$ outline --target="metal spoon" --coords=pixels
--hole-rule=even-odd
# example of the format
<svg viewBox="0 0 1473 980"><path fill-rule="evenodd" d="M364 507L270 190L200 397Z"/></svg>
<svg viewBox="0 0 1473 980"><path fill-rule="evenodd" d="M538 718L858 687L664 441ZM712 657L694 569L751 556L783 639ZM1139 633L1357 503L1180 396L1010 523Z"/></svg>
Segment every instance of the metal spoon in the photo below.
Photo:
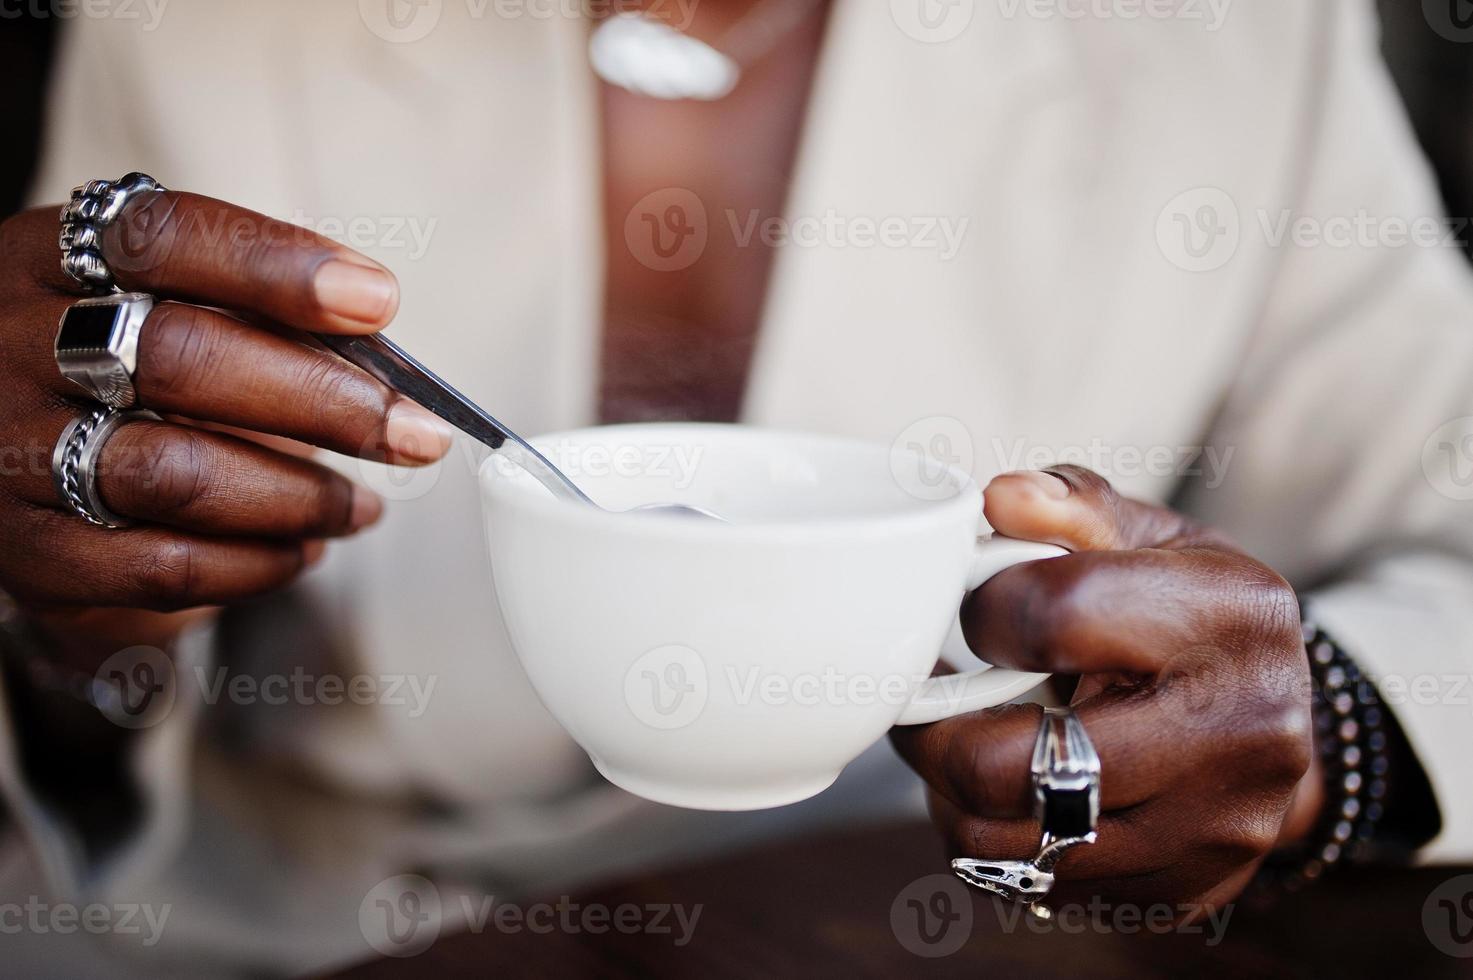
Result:
<svg viewBox="0 0 1473 980"><path fill-rule="evenodd" d="M380 334L360 335L315 334L315 338L340 357L362 369L389 387L413 400L468 435L511 460L530 474L559 498L606 510L589 498L571 479L528 443L396 344ZM651 503L632 508L631 512L658 513L726 521L718 515L701 507L678 503Z"/></svg>

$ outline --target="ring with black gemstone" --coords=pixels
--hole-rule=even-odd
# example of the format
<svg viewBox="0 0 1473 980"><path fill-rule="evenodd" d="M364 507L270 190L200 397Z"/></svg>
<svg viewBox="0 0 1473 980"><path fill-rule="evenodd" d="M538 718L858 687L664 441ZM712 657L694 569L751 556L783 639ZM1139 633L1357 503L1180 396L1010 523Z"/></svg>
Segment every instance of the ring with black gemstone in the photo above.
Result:
<svg viewBox="0 0 1473 980"><path fill-rule="evenodd" d="M966 883L1024 905L1032 914L1045 920L1053 913L1042 902L1055 885L1053 870L1067 849L1096 841L1100 802L1101 760L1084 728L1070 707L1047 708L1042 718L1031 763L1035 815L1042 828L1038 854L1030 861L961 858L951 861L952 871Z"/></svg>
<svg viewBox="0 0 1473 980"><path fill-rule="evenodd" d="M60 319L54 347L57 366L62 376L75 383L91 398L113 409L131 408L138 401L134 382L141 330L156 302L151 295L143 293L117 293L77 301L65 311Z"/></svg>

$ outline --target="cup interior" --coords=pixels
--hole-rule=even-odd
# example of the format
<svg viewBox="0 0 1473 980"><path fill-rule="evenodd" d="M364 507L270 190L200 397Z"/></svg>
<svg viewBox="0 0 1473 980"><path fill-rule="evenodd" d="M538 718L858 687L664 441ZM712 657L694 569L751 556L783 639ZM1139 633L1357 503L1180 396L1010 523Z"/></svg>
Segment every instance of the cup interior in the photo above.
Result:
<svg viewBox="0 0 1473 980"><path fill-rule="evenodd" d="M653 503L688 503L713 511L735 525L826 525L843 522L866 522L931 513L948 501L959 501L973 482L968 475L907 449L893 449L861 440L774 431L734 425L673 423L606 426L548 435L530 442L602 507L618 512ZM486 465L495 467L494 492L510 494L522 506L539 497L547 506L579 507L555 498L526 471L495 454Z"/></svg>

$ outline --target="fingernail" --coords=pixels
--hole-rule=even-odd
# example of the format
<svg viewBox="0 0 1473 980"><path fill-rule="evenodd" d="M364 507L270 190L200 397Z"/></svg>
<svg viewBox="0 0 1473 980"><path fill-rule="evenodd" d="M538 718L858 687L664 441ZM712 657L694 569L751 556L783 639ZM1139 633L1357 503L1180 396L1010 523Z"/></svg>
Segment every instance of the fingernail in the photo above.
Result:
<svg viewBox="0 0 1473 980"><path fill-rule="evenodd" d="M378 324L385 320L396 295L397 288L392 276L382 269L335 259L322 264L316 271L313 286L317 300L326 311L366 324Z"/></svg>
<svg viewBox="0 0 1473 980"><path fill-rule="evenodd" d="M363 487L355 485L353 488L349 524L351 529L355 531L374 523L379 519L383 511L383 504L378 495Z"/></svg>
<svg viewBox="0 0 1473 980"><path fill-rule="evenodd" d="M325 553L326 545L325 541L318 539L313 539L304 542L302 546L303 565L307 568L313 567L320 562Z"/></svg>
<svg viewBox="0 0 1473 980"><path fill-rule="evenodd" d="M431 463L441 458L450 446L454 433L449 424L415 403L402 399L392 407L387 419L385 437L389 449L398 456Z"/></svg>
<svg viewBox="0 0 1473 980"><path fill-rule="evenodd" d="M1070 495L1070 489L1067 483L1060 478L1050 473L1042 471L1019 471L1007 475L1027 482L1049 499L1060 500L1067 499Z"/></svg>

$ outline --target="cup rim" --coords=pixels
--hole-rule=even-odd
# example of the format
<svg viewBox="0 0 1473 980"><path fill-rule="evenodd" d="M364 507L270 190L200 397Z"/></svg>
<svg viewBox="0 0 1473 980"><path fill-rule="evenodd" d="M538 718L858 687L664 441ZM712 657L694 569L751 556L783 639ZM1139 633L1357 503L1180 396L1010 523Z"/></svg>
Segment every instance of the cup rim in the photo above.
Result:
<svg viewBox="0 0 1473 980"><path fill-rule="evenodd" d="M496 473L498 456L493 452L479 466L478 479L482 496L560 523L608 533L638 533L641 537L678 538L712 541L800 535L817 539L838 536L864 538L946 524L974 506L981 524L981 489L972 475L952 465L938 462L956 481L957 491L953 496L892 512L847 517L760 519L733 524L672 518L631 521L626 513L608 511L550 495L528 474L521 472L509 477ZM535 448L543 449L547 443L599 433L669 430L759 433L777 439L823 443L880 454L902 452L862 438L734 423L682 422L652 422L586 426L543 434L528 440Z"/></svg>

